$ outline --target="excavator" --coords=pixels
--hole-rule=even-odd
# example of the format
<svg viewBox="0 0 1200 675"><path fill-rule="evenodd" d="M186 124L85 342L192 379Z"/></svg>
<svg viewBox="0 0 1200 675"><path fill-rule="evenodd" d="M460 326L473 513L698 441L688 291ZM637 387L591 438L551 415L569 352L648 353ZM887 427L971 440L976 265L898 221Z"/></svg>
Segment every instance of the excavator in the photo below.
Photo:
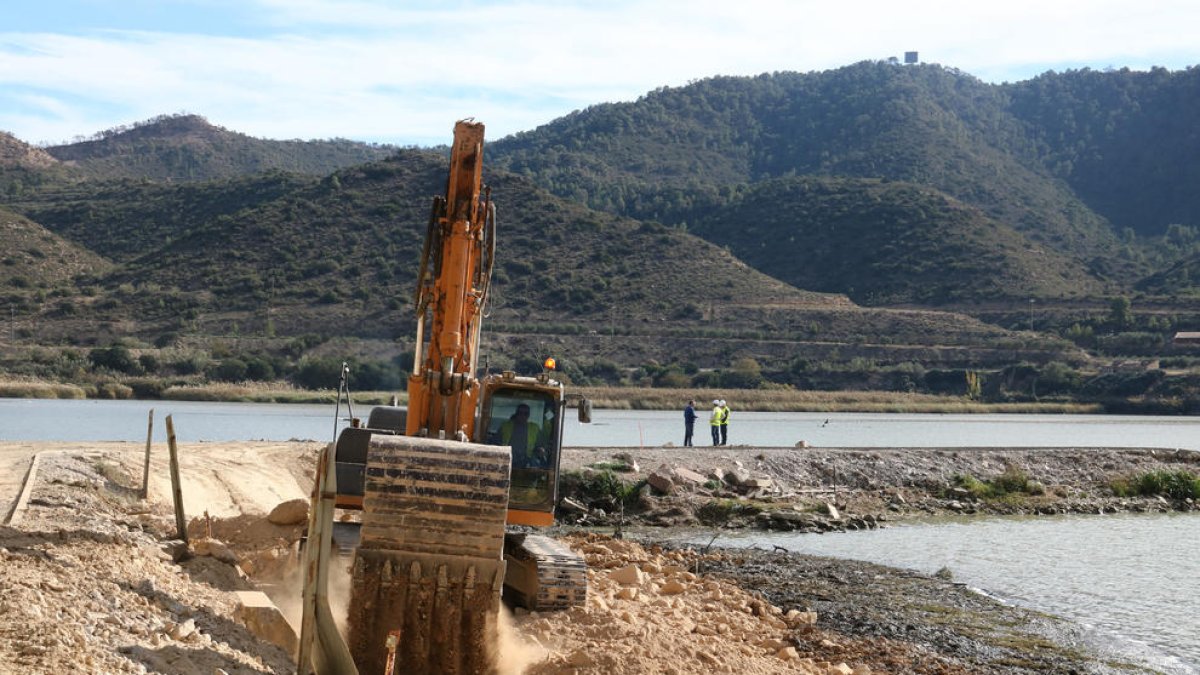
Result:
<svg viewBox="0 0 1200 675"><path fill-rule="evenodd" d="M415 302L417 323L413 371L407 381L408 407L380 406L372 410L365 425L353 417L319 457L304 555L303 613L297 671L300 675L392 675L396 673L490 673L498 669L496 633L502 596L511 604L541 611L577 606L586 600L587 581L585 561L567 547L531 529L553 524L565 412L576 406L580 422L590 422L591 404L552 378L553 359L548 359L542 372L526 377L511 371L478 375L480 333L496 252L495 207L482 179L484 125L468 118L455 125L445 194L434 198L420 262ZM335 565L345 565L345 550L352 551L345 639L331 608L330 577Z"/></svg>

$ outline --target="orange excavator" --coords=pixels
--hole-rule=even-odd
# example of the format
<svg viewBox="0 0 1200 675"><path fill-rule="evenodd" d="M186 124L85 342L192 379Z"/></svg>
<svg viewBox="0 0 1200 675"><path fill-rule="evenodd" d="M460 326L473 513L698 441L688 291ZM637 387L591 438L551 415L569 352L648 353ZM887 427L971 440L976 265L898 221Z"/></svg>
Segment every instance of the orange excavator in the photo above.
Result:
<svg viewBox="0 0 1200 675"><path fill-rule="evenodd" d="M495 207L482 180L483 124L467 120L456 123L445 195L434 198L418 274L416 355L408 384L408 406L373 408L365 426L354 420L320 456L305 550L305 579L298 673L303 674L485 673L496 671L496 629L502 594L513 604L543 611L583 604L588 593L584 560L551 538L531 532L529 527L553 524L565 411L572 404L582 422L590 421L591 402L566 394L562 384L551 378L552 358L541 373L522 377L511 371L478 376L480 332L496 251ZM347 632L344 639L331 609L328 586L331 566L352 554Z"/></svg>

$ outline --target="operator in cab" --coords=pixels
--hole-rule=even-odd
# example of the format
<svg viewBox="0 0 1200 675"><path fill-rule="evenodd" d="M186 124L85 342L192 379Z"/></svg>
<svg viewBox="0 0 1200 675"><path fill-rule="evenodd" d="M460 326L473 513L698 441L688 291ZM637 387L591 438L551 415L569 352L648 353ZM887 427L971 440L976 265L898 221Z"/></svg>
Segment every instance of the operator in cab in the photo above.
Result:
<svg viewBox="0 0 1200 675"><path fill-rule="evenodd" d="M513 468L545 468L548 463L548 454L541 440L541 428L530 420L530 406L522 402L517 407L514 414L499 427L499 444L512 446L513 451Z"/></svg>

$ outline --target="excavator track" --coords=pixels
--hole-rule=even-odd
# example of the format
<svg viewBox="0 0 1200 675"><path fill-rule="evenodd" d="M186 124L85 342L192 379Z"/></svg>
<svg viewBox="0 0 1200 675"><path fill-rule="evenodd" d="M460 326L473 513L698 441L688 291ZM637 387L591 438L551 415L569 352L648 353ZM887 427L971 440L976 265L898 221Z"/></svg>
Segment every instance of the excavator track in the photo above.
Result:
<svg viewBox="0 0 1200 675"><path fill-rule="evenodd" d="M501 590L506 568L503 552L511 457L508 448L414 437L373 434L368 448L359 546L352 568L352 590L348 615L349 648L361 675L383 674L389 661L388 638L393 635L395 673L488 673L496 671L496 630Z"/></svg>
<svg viewBox="0 0 1200 675"><path fill-rule="evenodd" d="M542 535L508 534L505 543L505 554L508 570L505 586L506 592L514 604L536 611L554 611L582 605L586 602L588 588L586 563L580 556L558 541Z"/></svg>

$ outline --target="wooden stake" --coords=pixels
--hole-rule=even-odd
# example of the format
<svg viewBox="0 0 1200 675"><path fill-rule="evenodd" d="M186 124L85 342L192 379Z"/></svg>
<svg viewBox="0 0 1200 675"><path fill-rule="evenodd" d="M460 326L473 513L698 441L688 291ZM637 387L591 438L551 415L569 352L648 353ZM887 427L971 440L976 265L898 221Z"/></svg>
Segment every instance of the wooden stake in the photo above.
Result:
<svg viewBox="0 0 1200 675"><path fill-rule="evenodd" d="M148 425L144 465L144 474L140 497L143 501L149 499L149 479L151 452L152 437L154 417L154 410L152 407L149 412Z"/></svg>
<svg viewBox="0 0 1200 675"><path fill-rule="evenodd" d="M169 451L170 471L178 536L184 543L185 548L188 544L188 538L184 510L179 467L176 438L171 415L166 415L166 423Z"/></svg>

